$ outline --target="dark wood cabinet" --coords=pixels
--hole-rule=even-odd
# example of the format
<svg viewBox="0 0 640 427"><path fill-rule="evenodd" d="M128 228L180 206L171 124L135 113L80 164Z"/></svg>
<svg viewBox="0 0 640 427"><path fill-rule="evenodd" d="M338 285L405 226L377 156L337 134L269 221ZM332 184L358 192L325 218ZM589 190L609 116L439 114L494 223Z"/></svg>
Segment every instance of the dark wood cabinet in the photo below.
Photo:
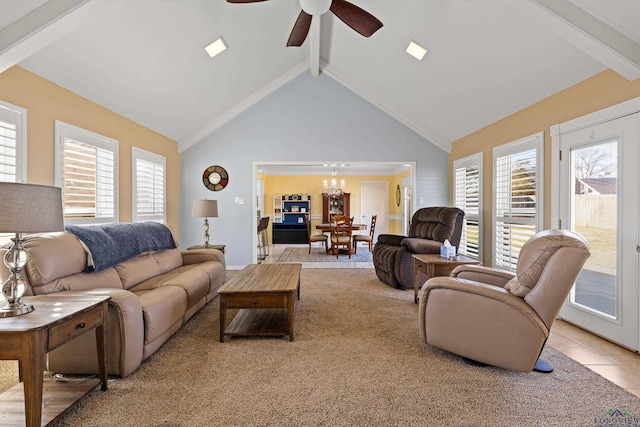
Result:
<svg viewBox="0 0 640 427"><path fill-rule="evenodd" d="M323 201L323 218L322 222L326 223L330 222L330 216L333 214L340 214L350 216L350 193L345 193L339 196L322 193Z"/></svg>

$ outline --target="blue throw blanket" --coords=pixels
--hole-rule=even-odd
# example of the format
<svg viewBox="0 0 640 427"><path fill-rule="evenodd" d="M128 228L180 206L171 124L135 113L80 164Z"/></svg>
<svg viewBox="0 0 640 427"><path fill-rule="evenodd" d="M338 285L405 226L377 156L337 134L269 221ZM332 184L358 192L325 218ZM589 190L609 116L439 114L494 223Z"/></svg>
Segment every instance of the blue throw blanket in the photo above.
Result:
<svg viewBox="0 0 640 427"><path fill-rule="evenodd" d="M75 235L86 247L93 262L94 271L103 270L145 252L175 248L176 246L170 230L162 224L151 221L138 223L118 223L84 226L67 225L65 230Z"/></svg>

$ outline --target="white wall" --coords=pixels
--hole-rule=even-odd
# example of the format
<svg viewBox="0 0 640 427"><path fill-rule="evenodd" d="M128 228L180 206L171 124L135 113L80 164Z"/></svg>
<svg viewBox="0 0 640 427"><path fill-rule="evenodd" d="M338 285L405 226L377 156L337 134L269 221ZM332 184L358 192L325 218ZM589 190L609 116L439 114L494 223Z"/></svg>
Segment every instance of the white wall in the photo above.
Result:
<svg viewBox="0 0 640 427"><path fill-rule="evenodd" d="M448 154L444 152L393 118L326 76L313 77L304 73L182 153L181 160L181 219L180 228L182 248L203 243L202 218L191 218L192 201L199 198L218 199L219 217L211 219L210 242L227 244L227 263L229 267L243 266L253 262L252 252L253 238L256 233L254 199L252 193L254 185L252 161L352 162L361 161L416 161L415 207L448 205ZM210 165L220 165L229 172L229 185L219 192L208 191L202 183L202 173ZM235 197L244 197L244 204L235 204Z"/></svg>

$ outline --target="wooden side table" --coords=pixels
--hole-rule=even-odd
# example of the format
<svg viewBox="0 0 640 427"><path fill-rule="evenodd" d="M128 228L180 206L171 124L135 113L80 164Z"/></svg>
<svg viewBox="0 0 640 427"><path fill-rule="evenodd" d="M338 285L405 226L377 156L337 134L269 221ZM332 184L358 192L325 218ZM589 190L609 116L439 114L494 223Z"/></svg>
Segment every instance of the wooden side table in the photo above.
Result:
<svg viewBox="0 0 640 427"><path fill-rule="evenodd" d="M419 279L419 273L421 272L427 275L427 280L434 277L443 276L449 276L450 274L457 266L465 264L481 264L478 260L461 255L452 260L448 258L442 257L438 254L413 254L415 272L414 273L414 302L418 303Z"/></svg>
<svg viewBox="0 0 640 427"><path fill-rule="evenodd" d="M64 296L48 295L22 298L35 306L35 311L25 315L0 319L0 360L18 360L20 383L0 396L0 412L4 421L12 425L40 426L45 425L61 416L67 409L102 382L102 390L107 390L107 340L106 321L109 296L98 296L77 294ZM43 376L46 353L93 329L96 329L96 344L98 352L99 378L65 382L47 382L45 405L43 410Z"/></svg>
<svg viewBox="0 0 640 427"><path fill-rule="evenodd" d="M212 244L207 248L212 249L217 249L221 251L222 253L226 253L225 252L226 245L220 244ZM204 249L205 249L204 245L195 245L188 247L187 250Z"/></svg>

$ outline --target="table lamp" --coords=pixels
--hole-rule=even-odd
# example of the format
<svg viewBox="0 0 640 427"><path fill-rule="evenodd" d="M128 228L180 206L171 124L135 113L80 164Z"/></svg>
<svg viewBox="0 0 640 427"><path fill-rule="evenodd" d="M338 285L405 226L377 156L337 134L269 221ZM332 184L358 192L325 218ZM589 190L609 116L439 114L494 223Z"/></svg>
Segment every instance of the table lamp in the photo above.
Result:
<svg viewBox="0 0 640 427"><path fill-rule="evenodd" d="M20 299L26 290L26 285L20 273L27 261L27 254L23 246L22 233L32 233L56 231L60 231L64 229L61 189L57 187L6 182L0 182L0 233L15 233L15 237L11 238L13 244L4 257L4 263L11 273L9 277L2 285L2 293L8 304L0 308L0 318L15 316L26 314L34 310L33 304L20 303Z"/></svg>
<svg viewBox="0 0 640 427"><path fill-rule="evenodd" d="M209 243L209 227L208 218L218 217L218 209L217 200L200 199L196 199L193 204L192 217L204 217L204 223L203 227L204 231L204 237L205 241L203 247L208 248L212 247Z"/></svg>

